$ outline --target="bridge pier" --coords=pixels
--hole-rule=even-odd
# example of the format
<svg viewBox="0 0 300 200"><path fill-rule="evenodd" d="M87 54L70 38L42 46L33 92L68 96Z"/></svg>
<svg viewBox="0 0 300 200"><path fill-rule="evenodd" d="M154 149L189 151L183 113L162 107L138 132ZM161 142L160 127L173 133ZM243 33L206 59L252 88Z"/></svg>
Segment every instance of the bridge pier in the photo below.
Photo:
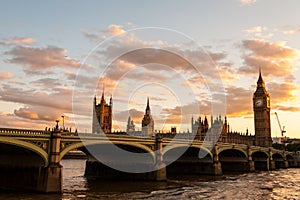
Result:
<svg viewBox="0 0 300 200"><path fill-rule="evenodd" d="M247 146L248 161L248 167L249 167L248 171L250 172L254 172L255 170L255 165L253 160L252 159L252 152L250 146Z"/></svg>
<svg viewBox="0 0 300 200"><path fill-rule="evenodd" d="M47 166L43 172L42 176L39 178L40 182L38 190L48 193L62 193L63 191L63 175L62 177L63 168L60 164L60 148L61 134L59 130L58 129L58 124L52 133L51 131L50 147L49 162L49 166Z"/></svg>
<svg viewBox="0 0 300 200"><path fill-rule="evenodd" d="M289 164L287 160L285 160L284 163L284 167L285 169L289 167Z"/></svg>
<svg viewBox="0 0 300 200"><path fill-rule="evenodd" d="M288 161L286 157L286 152L284 151L283 155L284 165L283 163L283 168L285 168L285 169L289 167L289 165Z"/></svg>
<svg viewBox="0 0 300 200"><path fill-rule="evenodd" d="M220 163L218 155L219 153L219 149L217 144L216 144L213 149L213 162L212 171L212 175L222 175L222 170L221 161Z"/></svg>
<svg viewBox="0 0 300 200"><path fill-rule="evenodd" d="M269 158L268 165L268 170L270 171L271 170L275 170L276 169L276 165L275 161L271 158L270 160Z"/></svg>
<svg viewBox="0 0 300 200"><path fill-rule="evenodd" d="M155 156L156 160L155 165L155 169L158 169L155 171L153 171L154 175L154 180L159 181L163 181L167 180L167 176L166 167L165 163L163 162L162 149L163 149L162 138L158 135L156 135L155 144L155 148L156 152Z"/></svg>
<svg viewBox="0 0 300 200"><path fill-rule="evenodd" d="M290 167L291 167L295 168L300 167L300 163L297 162L297 158L298 159L296 155L294 155L294 157L288 159L287 157L287 159L289 166Z"/></svg>
<svg viewBox="0 0 300 200"><path fill-rule="evenodd" d="M63 167L60 165L56 165L58 166L50 166L43 169L40 174L38 186L37 190L42 192L51 193L60 193L63 191L62 178L62 171Z"/></svg>

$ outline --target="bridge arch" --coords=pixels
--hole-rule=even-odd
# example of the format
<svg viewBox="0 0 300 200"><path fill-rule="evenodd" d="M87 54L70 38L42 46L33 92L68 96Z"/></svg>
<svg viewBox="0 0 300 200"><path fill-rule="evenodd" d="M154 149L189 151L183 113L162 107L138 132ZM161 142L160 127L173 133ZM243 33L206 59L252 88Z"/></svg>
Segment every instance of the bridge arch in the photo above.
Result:
<svg viewBox="0 0 300 200"><path fill-rule="evenodd" d="M124 141L112 142L114 143L107 141L94 141L90 140L92 141L77 142L70 145L69 145L61 151L60 155L60 159L61 159L71 150L83 147L93 145L101 145L101 144L105 145L109 144L120 145L132 146L141 149L150 154L153 160L154 163L155 159L155 153L152 149L145 145L137 143Z"/></svg>
<svg viewBox="0 0 300 200"><path fill-rule="evenodd" d="M286 155L286 159L288 163L289 167L295 167L296 166L295 162L296 162L295 158L292 156L294 155L288 154Z"/></svg>
<svg viewBox="0 0 300 200"><path fill-rule="evenodd" d="M251 157L252 155L252 159L254 163L254 166L255 170L269 170L269 152L265 151L257 150L255 151L253 151Z"/></svg>
<svg viewBox="0 0 300 200"><path fill-rule="evenodd" d="M249 171L248 156L246 152L242 149L238 148L223 148L218 154L219 161L221 162L222 171L225 172L245 172Z"/></svg>
<svg viewBox="0 0 300 200"><path fill-rule="evenodd" d="M232 146L226 146L224 147L219 147L219 154L218 152L219 156L222 152L227 151L231 151L232 149L232 151L237 153L239 152L241 153L246 157L244 158L248 158L248 154L246 149L236 146L230 147Z"/></svg>
<svg viewBox="0 0 300 200"><path fill-rule="evenodd" d="M278 168L285 168L285 161L284 156L280 153L277 152L272 154L272 159L273 159L275 163L275 167Z"/></svg>
<svg viewBox="0 0 300 200"><path fill-rule="evenodd" d="M205 147L201 145L197 144L188 145L186 144L179 144L177 145L168 145L164 147L162 152L163 160L166 166L167 175L169 176L178 175L178 173L185 174L212 174L213 156L211 152Z"/></svg>
<svg viewBox="0 0 300 200"><path fill-rule="evenodd" d="M276 159L282 159L283 161L284 157L281 153L275 152L277 153L273 153L272 156L273 160Z"/></svg>
<svg viewBox="0 0 300 200"><path fill-rule="evenodd" d="M269 151L267 150L263 151L265 150L252 150L252 154L251 154L253 158L254 153L255 154L260 154L264 156L262 157L266 157L269 158Z"/></svg>
<svg viewBox="0 0 300 200"><path fill-rule="evenodd" d="M209 156L210 154L211 159L213 159L213 155L211 151L207 148L201 145L199 146L200 145L191 144L193 145L181 144L179 145L169 145L163 148L162 154L163 156L168 152L171 150L173 150L177 148L187 148L187 149L191 147L194 148L201 150L202 150L208 154Z"/></svg>
<svg viewBox="0 0 300 200"><path fill-rule="evenodd" d="M7 144L23 148L27 149L37 154L43 159L45 166L48 166L49 162L48 157L48 153L43 149L37 146L36 145L29 142L24 141L16 139L9 137L10 138L3 137L5 138L1 138L0 143Z"/></svg>

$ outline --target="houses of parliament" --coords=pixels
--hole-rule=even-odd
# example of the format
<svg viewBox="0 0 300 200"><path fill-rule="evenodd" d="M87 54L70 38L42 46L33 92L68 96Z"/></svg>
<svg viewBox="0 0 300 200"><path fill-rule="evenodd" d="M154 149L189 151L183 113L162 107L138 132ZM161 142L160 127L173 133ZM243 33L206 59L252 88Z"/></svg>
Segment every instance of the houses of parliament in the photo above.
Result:
<svg viewBox="0 0 300 200"><path fill-rule="evenodd" d="M225 115L224 119L220 116L215 118L211 115L210 126L207 117L194 119L192 116L191 123L191 133L190 131L183 133L177 133L175 127L172 127L170 132L166 133L161 133L155 132L154 125L154 121L151 114L150 103L148 97L144 116L141 122L142 126L140 131L136 131L134 122L129 115L128 119L126 132L116 132L119 134L125 134L145 136L154 136L155 134L159 134L163 137L173 138L172 137L186 138L198 140L203 140L207 141L243 144L267 147L272 146L270 119L270 96L266 89L260 69L256 89L253 95L254 127L255 133L254 135L250 135L247 130L243 133L232 131ZM112 133L112 113L113 105L111 96L109 103L105 102L104 90L99 104L95 96L93 106L93 112L92 133L103 133L108 134Z"/></svg>

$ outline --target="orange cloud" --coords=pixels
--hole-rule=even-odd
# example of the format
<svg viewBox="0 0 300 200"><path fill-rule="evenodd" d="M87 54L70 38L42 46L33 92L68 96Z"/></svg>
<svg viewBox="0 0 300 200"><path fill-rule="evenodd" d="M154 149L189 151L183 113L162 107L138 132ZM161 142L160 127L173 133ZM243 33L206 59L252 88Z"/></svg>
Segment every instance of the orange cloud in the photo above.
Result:
<svg viewBox="0 0 300 200"><path fill-rule="evenodd" d="M24 108L19 108L18 110L14 110L14 114L19 117L28 119L33 120L39 120L50 121L54 122L56 119L60 118L62 112L61 112L58 110L46 110L45 108L41 107L26 107Z"/></svg>
<svg viewBox="0 0 300 200"><path fill-rule="evenodd" d="M291 83L280 83L270 82L272 83L268 83L267 86L269 90L271 99L271 103L276 104L287 101L292 100L296 97L293 92L300 89L300 88Z"/></svg>
<svg viewBox="0 0 300 200"><path fill-rule="evenodd" d="M101 32L112 35L117 35L124 34L126 32L123 28L123 26L119 25L112 24L107 27L109 28L105 30L101 30Z"/></svg>
<svg viewBox="0 0 300 200"><path fill-rule="evenodd" d="M10 63L29 66L32 69L40 70L55 67L78 68L79 68L81 64L79 62L72 59L66 56L67 51L68 50L53 46L49 46L41 48L37 48L21 46L17 46L4 54L12 56L12 57L6 60Z"/></svg>
<svg viewBox="0 0 300 200"><path fill-rule="evenodd" d="M268 75L280 77L289 77L288 79L293 80L291 79L292 73L295 69L293 62L294 63L299 53L296 49L293 49L287 46L286 46L285 42L281 42L271 43L265 41L257 40L246 40L242 42L242 48L246 51L243 57L244 61L244 66L239 68L239 72L243 74L257 74L258 68L261 67L264 75Z"/></svg>
<svg viewBox="0 0 300 200"><path fill-rule="evenodd" d="M300 29L293 29L284 31L282 32L286 35L293 35L299 33L300 33Z"/></svg>
<svg viewBox="0 0 300 200"><path fill-rule="evenodd" d="M261 31L268 29L265 27L260 26L257 26L253 27L249 29L244 30L244 32L249 33L258 33L263 32Z"/></svg>
<svg viewBox="0 0 300 200"><path fill-rule="evenodd" d="M14 74L13 74L9 72L0 72L0 80L8 79L14 77Z"/></svg>
<svg viewBox="0 0 300 200"><path fill-rule="evenodd" d="M226 112L228 116L233 117L240 117L244 115L252 113L252 97L254 92L254 88L253 91L245 89L244 88L231 86L226 89L227 96L226 94L227 103L226 108L227 112Z"/></svg>
<svg viewBox="0 0 300 200"><path fill-rule="evenodd" d="M285 111L295 112L299 112L300 111L300 107L286 106L277 105L273 107L273 109Z"/></svg>
<svg viewBox="0 0 300 200"><path fill-rule="evenodd" d="M15 37L13 38L8 40L7 43L8 45L12 45L13 43L13 45L18 44L32 44L36 43L36 40L32 39L34 38L24 37Z"/></svg>
<svg viewBox="0 0 300 200"><path fill-rule="evenodd" d="M55 126L53 122L51 125L43 122L37 121L33 121L17 117L17 116L10 114L2 112L0 112L0 127L17 128L32 129L36 129L43 130L46 126L51 127Z"/></svg>
<svg viewBox="0 0 300 200"><path fill-rule="evenodd" d="M286 58L284 59L295 58L297 55L297 51L293 49L286 46L285 47L285 43L281 42L273 43L269 43L265 41L259 40L244 40L242 46L246 49L252 51L252 55L255 56L265 58L273 59L277 59Z"/></svg>

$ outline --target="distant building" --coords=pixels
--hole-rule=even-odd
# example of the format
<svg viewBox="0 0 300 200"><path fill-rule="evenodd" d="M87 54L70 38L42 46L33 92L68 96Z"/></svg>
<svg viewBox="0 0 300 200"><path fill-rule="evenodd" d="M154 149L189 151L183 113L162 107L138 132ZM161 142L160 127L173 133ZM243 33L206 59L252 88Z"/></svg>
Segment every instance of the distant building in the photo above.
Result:
<svg viewBox="0 0 300 200"><path fill-rule="evenodd" d="M196 137L194 138L201 140L203 140L209 127L207 117L206 119L206 115L204 119L205 120L201 120L201 116L200 118L199 116L197 120L194 120L193 116L191 119L191 127L193 137L195 135Z"/></svg>
<svg viewBox="0 0 300 200"><path fill-rule="evenodd" d="M94 97L93 108L93 116L92 129L92 133L111 133L112 129L112 98L111 96L109 104L106 103L104 96L104 91L103 91L100 103L98 105L97 102L96 96Z"/></svg>
<svg viewBox="0 0 300 200"><path fill-rule="evenodd" d="M277 144L282 144L282 137L274 137L272 138L273 144L279 143Z"/></svg>
<svg viewBox="0 0 300 200"><path fill-rule="evenodd" d="M129 115L128 119L126 132L128 133L132 133L135 132L135 125L133 121L133 119L132 121L130 116Z"/></svg>
<svg viewBox="0 0 300 200"><path fill-rule="evenodd" d="M285 140L288 142L286 143L296 144L300 144L300 139L298 138L287 138L289 137L285 138Z"/></svg>
<svg viewBox="0 0 300 200"><path fill-rule="evenodd" d="M154 134L154 121L152 117L149 103L149 98L147 98L147 105L145 110L145 114L142 120L142 135L147 136L153 136Z"/></svg>
<svg viewBox="0 0 300 200"><path fill-rule="evenodd" d="M246 144L253 145L254 143L254 136L249 135L248 131L247 129L245 133L242 133L234 131L230 131L230 126L227 121L227 117L225 115L224 120L223 120L221 116L214 118L212 115L211 118L210 122L211 126L209 126L207 118L203 120L201 120L200 116L198 119L194 121L192 116L192 136L197 140L215 142L233 143L240 144Z"/></svg>

